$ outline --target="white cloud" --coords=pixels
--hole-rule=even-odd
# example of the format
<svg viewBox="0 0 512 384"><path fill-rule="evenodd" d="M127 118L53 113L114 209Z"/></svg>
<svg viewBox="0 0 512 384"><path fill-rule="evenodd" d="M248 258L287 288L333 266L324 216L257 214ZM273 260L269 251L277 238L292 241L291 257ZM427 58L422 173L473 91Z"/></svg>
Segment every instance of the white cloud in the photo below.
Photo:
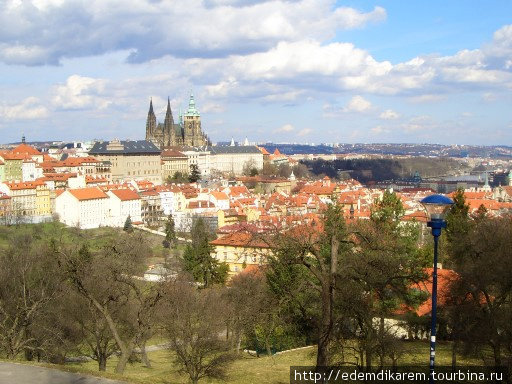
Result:
<svg viewBox="0 0 512 384"><path fill-rule="evenodd" d="M302 137L308 135L312 132L312 129L309 128L305 128L303 129L298 132L297 136Z"/></svg>
<svg viewBox="0 0 512 384"><path fill-rule="evenodd" d="M297 100L300 96L301 96L306 92L303 90L293 90L295 91L283 92L279 92L274 94L270 94L263 97L262 100L266 102L289 102Z"/></svg>
<svg viewBox="0 0 512 384"><path fill-rule="evenodd" d="M413 96L408 98L408 102L409 101L413 103L431 103L440 101L445 99L447 95L433 94L421 94L423 95Z"/></svg>
<svg viewBox="0 0 512 384"><path fill-rule="evenodd" d="M378 116L382 119L387 120L394 120L399 118L400 116L398 113L390 109L384 111Z"/></svg>
<svg viewBox="0 0 512 384"><path fill-rule="evenodd" d="M387 16L386 10L384 8L377 6L372 12L366 13L362 13L352 8L344 7L338 8L334 13L334 17L338 23L342 26L346 28L356 28L364 25L369 22L376 22L385 20Z"/></svg>
<svg viewBox="0 0 512 384"><path fill-rule="evenodd" d="M343 109L344 112L359 112L359 113L368 111L372 106L371 102L370 102L362 97L362 96L357 95L353 97Z"/></svg>
<svg viewBox="0 0 512 384"><path fill-rule="evenodd" d="M225 107L222 105L217 103L209 102L207 103L205 103L201 108L201 112L208 113L221 113L225 111Z"/></svg>
<svg viewBox="0 0 512 384"><path fill-rule="evenodd" d="M186 5L178 1L134 0L130 1L114 0L75 0L61 1L33 0L19 1L7 0L7 5L0 8L0 42L0 60L10 64L25 64L29 65L56 64L64 57L80 57L122 50L131 50L130 61L143 62L168 55L179 57L226 57L232 54L266 51L280 41L295 41L305 37L322 40L330 38L339 30L362 27L370 22L378 22L386 19L386 11L378 6L368 13L347 7L336 7L331 0L308 0L290 1L278 0L256 1L218 0L217 1L189 0Z"/></svg>
<svg viewBox="0 0 512 384"><path fill-rule="evenodd" d="M506 69L506 65L494 68L489 65L492 60L485 49L475 50L463 50L451 56L422 56L394 65L387 61L377 61L367 51L357 48L353 44L336 42L324 44L318 40L308 38L295 41L281 41L268 51L232 56L228 59L214 60L202 60L199 66L204 73L217 73L219 77L210 88L215 90L222 89L222 97L241 95L253 98L261 98L260 94L273 95L286 94L300 101L300 96L314 92L329 92L352 91L383 95L403 95L408 97L409 101L420 103L439 101L451 93L461 91L467 92L469 85L473 90L504 88L508 89L512 87L512 73Z"/></svg>
<svg viewBox="0 0 512 384"><path fill-rule="evenodd" d="M423 115L415 116L411 118L405 123L401 125L402 128L405 133L419 133L422 131L429 132L433 132L434 129L438 128L437 124L433 120L431 116Z"/></svg>
<svg viewBox="0 0 512 384"><path fill-rule="evenodd" d="M21 101L20 103L7 105L0 105L0 118L6 120L23 120L40 119L45 118L49 115L48 110L45 106L43 106L38 98L34 97L28 97Z"/></svg>
<svg viewBox="0 0 512 384"><path fill-rule="evenodd" d="M295 129L293 125L289 124L286 124L284 125L278 129L277 128L277 132L290 132L294 130Z"/></svg>
<svg viewBox="0 0 512 384"><path fill-rule="evenodd" d="M55 107L59 109L81 109L94 108L105 109L112 102L102 96L106 88L106 82L105 80L79 76L80 75L71 75L67 80L65 84L56 86L54 89L54 96L52 100Z"/></svg>

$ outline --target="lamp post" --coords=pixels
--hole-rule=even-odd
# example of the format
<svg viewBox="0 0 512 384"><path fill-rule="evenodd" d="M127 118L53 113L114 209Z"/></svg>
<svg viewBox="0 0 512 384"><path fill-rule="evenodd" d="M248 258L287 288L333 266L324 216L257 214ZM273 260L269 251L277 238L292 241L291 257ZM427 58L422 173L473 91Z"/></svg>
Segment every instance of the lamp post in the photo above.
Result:
<svg viewBox="0 0 512 384"><path fill-rule="evenodd" d="M430 383L433 383L433 377L435 357L436 335L437 309L437 274L438 252L438 241L441 234L442 228L446 228L446 222L444 219L445 214L454 202L449 198L445 196L436 194L428 196L421 200L421 203L427 212L429 220L427 226L431 228L431 232L434 239L434 256L432 280L432 296L431 325L430 350L430 374L429 379Z"/></svg>

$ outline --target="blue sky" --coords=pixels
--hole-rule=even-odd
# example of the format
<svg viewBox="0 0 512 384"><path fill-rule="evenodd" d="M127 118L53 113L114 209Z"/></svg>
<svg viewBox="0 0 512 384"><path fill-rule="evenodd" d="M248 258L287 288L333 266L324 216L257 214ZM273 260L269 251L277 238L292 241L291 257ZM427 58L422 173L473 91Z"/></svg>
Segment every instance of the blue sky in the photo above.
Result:
<svg viewBox="0 0 512 384"><path fill-rule="evenodd" d="M512 1L368 1L295 0L291 1L207 0L172 1L142 0L0 0L0 142L17 141L24 132L28 140L143 139L149 99L153 98L157 116L162 122L168 95L176 117L193 90L202 118L203 128L214 141L238 140L311 143L330 142L423 142L453 144L512 144Z"/></svg>

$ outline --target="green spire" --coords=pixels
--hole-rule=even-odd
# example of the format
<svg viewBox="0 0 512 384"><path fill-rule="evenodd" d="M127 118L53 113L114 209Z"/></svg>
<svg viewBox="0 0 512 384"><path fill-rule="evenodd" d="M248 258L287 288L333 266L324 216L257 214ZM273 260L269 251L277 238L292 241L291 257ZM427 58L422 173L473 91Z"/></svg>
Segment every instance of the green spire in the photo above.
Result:
<svg viewBox="0 0 512 384"><path fill-rule="evenodd" d="M199 116L199 113L197 109L196 108L194 97L192 93L191 93L189 101L189 104L188 109L186 115L189 116Z"/></svg>

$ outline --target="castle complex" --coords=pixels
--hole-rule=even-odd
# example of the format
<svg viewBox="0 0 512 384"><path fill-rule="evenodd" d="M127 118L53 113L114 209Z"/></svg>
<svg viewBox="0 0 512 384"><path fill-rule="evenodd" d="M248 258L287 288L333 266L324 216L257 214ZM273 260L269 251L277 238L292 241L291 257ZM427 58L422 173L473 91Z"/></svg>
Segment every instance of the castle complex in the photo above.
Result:
<svg viewBox="0 0 512 384"><path fill-rule="evenodd" d="M159 148L174 146L187 146L196 147L208 145L209 143L208 137L204 134L201 128L201 122L200 115L195 105L195 101L193 95L190 96L188 110L183 114L180 113L178 124L174 122L169 99L164 123L158 123L153 108L152 100L151 99L146 125L146 140L151 142Z"/></svg>

